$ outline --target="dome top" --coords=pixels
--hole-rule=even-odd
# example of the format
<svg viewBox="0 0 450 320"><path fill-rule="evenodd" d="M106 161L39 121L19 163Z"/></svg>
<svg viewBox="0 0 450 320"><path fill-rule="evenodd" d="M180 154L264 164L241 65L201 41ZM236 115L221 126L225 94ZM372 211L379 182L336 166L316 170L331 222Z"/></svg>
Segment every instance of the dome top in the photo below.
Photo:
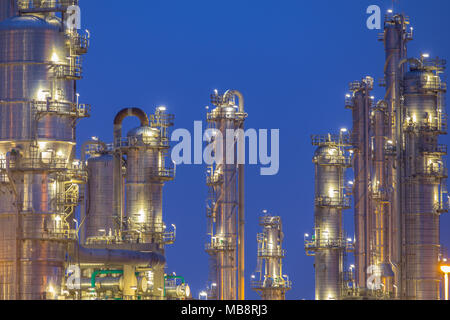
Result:
<svg viewBox="0 0 450 320"><path fill-rule="evenodd" d="M60 19L56 17L51 16L46 19L31 15L25 15L21 16L16 16L0 22L0 30L4 30L37 29L46 29L44 30L52 29L59 30L60 23Z"/></svg>

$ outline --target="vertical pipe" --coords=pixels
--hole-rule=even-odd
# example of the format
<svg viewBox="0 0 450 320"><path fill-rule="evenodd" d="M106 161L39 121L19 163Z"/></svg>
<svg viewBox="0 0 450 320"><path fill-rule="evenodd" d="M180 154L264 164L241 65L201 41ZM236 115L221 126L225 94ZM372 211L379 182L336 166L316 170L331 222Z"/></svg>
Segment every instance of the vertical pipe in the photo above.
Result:
<svg viewBox="0 0 450 320"><path fill-rule="evenodd" d="M239 222L239 238L238 242L239 246L238 250L239 252L238 256L239 258L239 270L238 277L239 281L238 298L240 300L245 300L245 228L245 202L244 204L245 198L245 187L244 185L245 181L244 176L245 168L244 164L239 164L239 185L238 189L239 195L239 206L238 210Z"/></svg>

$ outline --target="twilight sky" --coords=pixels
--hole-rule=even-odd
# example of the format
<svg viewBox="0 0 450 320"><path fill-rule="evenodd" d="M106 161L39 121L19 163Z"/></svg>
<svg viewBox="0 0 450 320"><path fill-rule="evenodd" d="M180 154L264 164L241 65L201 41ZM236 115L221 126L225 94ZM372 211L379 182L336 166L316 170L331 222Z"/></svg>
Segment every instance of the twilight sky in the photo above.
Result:
<svg viewBox="0 0 450 320"><path fill-rule="evenodd" d="M83 28L88 28L92 36L90 52L85 58L83 80L79 82L80 102L92 104L92 118L80 122L77 133L78 146L93 135L111 143L113 118L120 108L134 106L151 113L157 105L165 105L176 117L175 128L184 128L193 132L194 121L205 120L205 107L213 90L237 89L244 94L248 113L247 128L264 129L280 129L280 173L270 177L259 176L260 166L248 166L246 174L246 280L256 268L256 233L260 231L258 217L264 209L283 218L287 254L283 270L293 282L293 288L287 295L287 299L314 299L314 279L313 258L305 256L302 236L313 229L314 172L311 160L314 149L310 144L310 134L337 131L343 127L351 128L351 112L343 107L349 81L359 80L368 75L377 79L383 76L384 54L382 42L377 41L378 30L367 30L366 25L366 8L373 4L380 5L383 13L393 5L391 0L300 1L296 0L157 0L115 1L81 1ZM164 195L164 219L167 225L177 224L177 242L167 249L168 270L184 276L196 297L206 284L208 272L208 256L204 251L206 224L205 200L207 193L205 182L205 165L178 166L176 180L167 184ZM395 4L397 10L410 15L416 38L409 46L410 57L424 52L450 59L449 24L450 0L403 0ZM450 247L450 217L447 213L441 218L442 244ZM352 213L350 209L345 215L345 229L353 237ZM138 125L137 119L126 119L124 132ZM257 295L247 286L247 298L258 299ZM377 87L374 92L377 99L383 96L384 89ZM449 144L450 139L444 136L441 142Z"/></svg>

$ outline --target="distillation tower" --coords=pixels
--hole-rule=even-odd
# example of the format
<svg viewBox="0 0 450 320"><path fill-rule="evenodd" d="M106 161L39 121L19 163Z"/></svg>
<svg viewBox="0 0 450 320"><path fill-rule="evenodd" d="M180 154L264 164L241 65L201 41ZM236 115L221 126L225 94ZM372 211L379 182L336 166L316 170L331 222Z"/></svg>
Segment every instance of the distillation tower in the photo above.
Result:
<svg viewBox="0 0 450 320"><path fill-rule="evenodd" d="M88 34L67 28L62 20L69 5L76 5L79 1L19 1L1 0L0 6L0 191L0 299L53 299L60 291L64 277L66 253L76 238L76 226L74 222L74 209L78 204L78 185L86 182L86 176L75 156L75 128L78 120L89 116L90 109L88 105L79 104L76 83L82 76L81 56L87 52L89 41Z"/></svg>
<svg viewBox="0 0 450 320"><path fill-rule="evenodd" d="M344 236L342 217L342 211L350 208L350 200L346 192L344 181L345 170L351 166L351 158L347 148L350 144L350 136L342 130L339 135L318 135L312 136L312 144L317 147L313 160L315 167L315 210L314 215L315 227L312 235L305 235L305 248L307 255L315 257L315 271L316 287L315 296L317 300L337 300L341 298L341 288L343 284L344 254L353 250L353 241Z"/></svg>
<svg viewBox="0 0 450 320"><path fill-rule="evenodd" d="M261 296L263 300L285 300L285 295L287 291L291 289L292 285L287 276L283 274L283 266L282 261L286 255L286 251L282 247L284 235L282 229L282 224L281 217L277 216L272 216L266 213L260 217L259 223L263 230L263 232L257 235L258 249L257 258L258 256L256 273L260 275L257 279L253 274L252 278L251 287Z"/></svg>
<svg viewBox="0 0 450 320"><path fill-rule="evenodd" d="M165 256L165 246L174 243L176 234L175 225L168 229L163 221L162 194L164 183L173 180L175 173L174 166L166 164L166 158L170 147L169 140L169 128L173 126L174 116L166 113L166 107L158 107L155 113L149 116L139 108L125 108L118 113L114 120L114 142L110 145L96 139L84 143L82 147L82 161L86 166L88 174L88 182L85 190L86 200L82 205L81 241L85 248L95 249L126 250L133 252L153 252L161 256ZM137 293L141 299L177 299L189 297L189 289L183 278L165 274L164 264L148 266L130 264L136 276L131 282L137 284ZM108 264L99 265L95 268L91 265L80 264L82 273L88 276L90 286L86 289L94 289L103 299L106 295L119 297L125 294L121 278L124 273L120 265ZM140 126L129 131L126 136L122 138L122 122L128 117L136 117L140 122ZM98 278L99 286L94 283L96 271L108 276L105 280ZM102 281L107 281L109 286L102 287ZM86 290L86 295L93 295ZM132 292L131 297L137 294Z"/></svg>
<svg viewBox="0 0 450 320"><path fill-rule="evenodd" d="M208 141L211 148L211 154L215 161L211 161L207 174L207 183L209 190L209 196L207 202L208 233L210 241L206 246L206 250L210 256L210 284L208 295L208 299L229 300L244 300L244 171L245 160L239 157L246 153L242 146L244 123L247 116L244 110L244 100L242 94L234 89L222 95L216 93L211 96L212 103L216 108L207 115L210 136ZM239 105L235 104L238 97ZM238 270L238 282L236 275Z"/></svg>
<svg viewBox="0 0 450 320"><path fill-rule="evenodd" d="M353 191L355 227L355 264L348 282L343 284L342 298L433 300L440 299L440 275L439 268L442 258L440 239L440 215L448 210L448 198L446 185L447 169L443 158L447 153L447 146L439 144L439 136L447 134L447 119L444 100L447 87L441 78L446 62L440 59L430 59L427 53L418 58L408 58L407 45L413 38L413 28L409 26L409 19L402 14L394 14L390 9L385 18L384 31L379 38L384 44L386 55L383 78L379 85L387 89L384 98L377 102L371 92L374 88L374 80L370 76L350 84L351 93L346 96L346 108L352 110L353 126L351 143L353 156ZM319 267L316 261L316 272ZM317 281L316 286L322 285Z"/></svg>
<svg viewBox="0 0 450 320"><path fill-rule="evenodd" d="M162 189L164 182L174 179L174 168L166 165L165 160L169 148L168 129L173 124L173 117L160 108L149 118L142 110L134 108L121 110L114 121L114 142L107 145L97 139L82 145L82 161L75 159L77 121L90 115L90 106L79 103L76 82L82 78L82 56L88 52L89 33L68 27L65 20L73 8L78 8L78 0L27 1L19 0L0 0L0 300L80 299L183 299L190 296L189 288L182 277L165 274L165 246L175 240L175 226L171 231L162 221ZM122 138L122 120L128 116L137 116L142 123ZM80 205L79 215L76 209Z"/></svg>

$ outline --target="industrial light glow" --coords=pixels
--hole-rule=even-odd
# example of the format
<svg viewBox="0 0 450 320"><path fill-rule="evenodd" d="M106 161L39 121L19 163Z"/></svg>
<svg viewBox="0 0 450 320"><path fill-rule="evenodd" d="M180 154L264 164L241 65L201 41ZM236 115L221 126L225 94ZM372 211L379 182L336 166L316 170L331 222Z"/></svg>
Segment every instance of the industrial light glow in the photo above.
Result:
<svg viewBox="0 0 450 320"><path fill-rule="evenodd" d="M448 265L442 265L440 268L443 273L448 273L446 274L450 273L450 266Z"/></svg>

